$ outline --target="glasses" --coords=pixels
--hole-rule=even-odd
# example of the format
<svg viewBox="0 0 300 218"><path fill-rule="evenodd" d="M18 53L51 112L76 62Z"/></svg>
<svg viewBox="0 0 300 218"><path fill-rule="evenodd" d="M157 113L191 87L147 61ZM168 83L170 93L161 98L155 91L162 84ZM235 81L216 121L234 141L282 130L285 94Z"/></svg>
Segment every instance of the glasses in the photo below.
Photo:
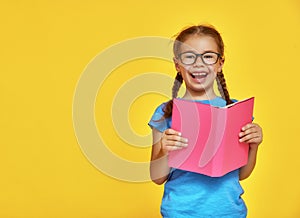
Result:
<svg viewBox="0 0 300 218"><path fill-rule="evenodd" d="M221 56L219 53L211 52L206 52L202 54L198 54L189 51L189 52L180 53L179 56L180 61L184 64L186 65L190 65L194 64L197 60L198 57L200 56L203 63L207 65L212 65L216 63Z"/></svg>

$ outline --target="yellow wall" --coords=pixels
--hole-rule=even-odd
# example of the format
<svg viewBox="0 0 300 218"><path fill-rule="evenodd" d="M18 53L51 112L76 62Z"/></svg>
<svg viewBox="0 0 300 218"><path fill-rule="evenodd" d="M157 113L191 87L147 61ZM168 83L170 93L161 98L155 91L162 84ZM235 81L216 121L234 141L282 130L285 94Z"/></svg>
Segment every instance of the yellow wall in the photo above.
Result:
<svg viewBox="0 0 300 218"><path fill-rule="evenodd" d="M224 71L232 97L239 99L251 96L256 96L255 121L262 125L264 132L264 142L261 146L255 171L250 178L242 182L245 191L244 198L248 206L250 218L281 217L300 217L299 135L300 111L299 98L300 2L296 0L266 1L257 0L249 1L203 1L199 0L183 1L139 1L135 0L123 1L70 1L66 0L42 1L3 1L0 5L1 40L0 53L1 72L0 87L1 110L0 108L1 142L0 217L159 217L159 207L163 188L148 182L128 182L112 178L99 171L86 157L78 143L74 131L72 115L72 105L76 86L85 68L96 55L115 44L131 38L146 36L157 36L169 38L189 24L212 23L222 33L226 46L226 61ZM95 120L105 143L113 153L133 162L147 162L150 154L150 147L130 146L120 138L114 127L111 116L118 116L111 112L112 99L124 84L130 79L147 72L158 72L162 75L175 76L172 64L168 61L150 58L128 62L113 71L106 79L97 96L95 103ZM134 136L151 134L146 124L154 109L166 97L155 93L140 95L128 108L124 108L124 116L128 117ZM164 82L157 81L157 86L164 85ZM148 137L146 143L151 143Z"/></svg>

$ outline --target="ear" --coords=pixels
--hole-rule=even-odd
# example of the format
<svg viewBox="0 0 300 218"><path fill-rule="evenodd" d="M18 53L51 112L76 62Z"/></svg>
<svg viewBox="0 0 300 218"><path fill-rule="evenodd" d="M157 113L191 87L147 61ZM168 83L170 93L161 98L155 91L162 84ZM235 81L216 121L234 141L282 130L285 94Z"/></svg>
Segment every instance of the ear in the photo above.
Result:
<svg viewBox="0 0 300 218"><path fill-rule="evenodd" d="M224 64L225 60L224 58L221 58L219 62L220 65L219 66L217 69L217 72L221 72Z"/></svg>
<svg viewBox="0 0 300 218"><path fill-rule="evenodd" d="M175 57L173 57L173 61L175 65L176 71L179 72L181 71L180 68L179 60Z"/></svg>

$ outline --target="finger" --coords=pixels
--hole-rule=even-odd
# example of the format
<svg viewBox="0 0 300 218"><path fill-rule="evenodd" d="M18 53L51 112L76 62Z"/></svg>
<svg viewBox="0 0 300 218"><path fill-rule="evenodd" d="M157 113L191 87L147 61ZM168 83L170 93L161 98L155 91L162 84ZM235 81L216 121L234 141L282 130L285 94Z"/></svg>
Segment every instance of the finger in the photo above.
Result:
<svg viewBox="0 0 300 218"><path fill-rule="evenodd" d="M167 131L166 129L164 133L167 135L176 135L181 136L181 132L177 131L173 129L167 129Z"/></svg>
<svg viewBox="0 0 300 218"><path fill-rule="evenodd" d="M245 130L240 132L239 135L239 137L244 137L242 136L248 135L252 133L258 133L259 131L256 127L252 126L254 127L251 127Z"/></svg>
<svg viewBox="0 0 300 218"><path fill-rule="evenodd" d="M258 133L252 133L247 135L246 135L239 139L240 142L244 142L249 143L250 140L256 138L260 139L261 137L259 136L262 136Z"/></svg>
<svg viewBox="0 0 300 218"><path fill-rule="evenodd" d="M243 126L241 130L243 131L247 131L245 130L252 128L256 126L254 123L248 123L247 125Z"/></svg>
<svg viewBox="0 0 300 218"><path fill-rule="evenodd" d="M168 139L165 137L166 138L162 138L161 143L163 149L166 150L178 150L176 149L187 147L188 145L186 141L183 141L183 142L179 140L172 140ZM176 148L171 148L173 147L178 147ZM180 137L179 138L180 140Z"/></svg>
<svg viewBox="0 0 300 218"><path fill-rule="evenodd" d="M175 147L183 148L187 147L188 144L186 143L184 143L176 141L174 144Z"/></svg>
<svg viewBox="0 0 300 218"><path fill-rule="evenodd" d="M165 150L171 151L176 150L182 149L188 146L187 145L187 144L182 143L178 142L174 142L167 144L164 146Z"/></svg>
<svg viewBox="0 0 300 218"><path fill-rule="evenodd" d="M183 137L181 137L181 133L180 132L173 129L168 129L164 132L163 137L166 138L168 140L178 141L182 142L186 144L188 141L188 139Z"/></svg>
<svg viewBox="0 0 300 218"><path fill-rule="evenodd" d="M260 144L261 143L261 139L259 138L254 138L249 140L245 143L252 144Z"/></svg>
<svg viewBox="0 0 300 218"><path fill-rule="evenodd" d="M182 147L186 147L188 144L184 142L178 141L167 140L166 143L167 146L173 146Z"/></svg>
<svg viewBox="0 0 300 218"><path fill-rule="evenodd" d="M166 146L166 150L169 151L173 151L182 149L185 147L173 146Z"/></svg>
<svg viewBox="0 0 300 218"><path fill-rule="evenodd" d="M180 136L174 135L166 135L166 139L172 141L176 141L184 143L187 143L188 141L188 139Z"/></svg>

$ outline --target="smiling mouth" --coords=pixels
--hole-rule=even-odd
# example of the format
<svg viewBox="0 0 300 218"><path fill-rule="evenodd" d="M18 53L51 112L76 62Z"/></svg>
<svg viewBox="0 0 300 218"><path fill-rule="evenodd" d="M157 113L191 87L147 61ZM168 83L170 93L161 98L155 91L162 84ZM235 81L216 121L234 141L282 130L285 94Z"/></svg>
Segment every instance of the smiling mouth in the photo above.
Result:
<svg viewBox="0 0 300 218"><path fill-rule="evenodd" d="M193 77L192 78L196 79L194 78L198 79L205 78L208 74L209 73L201 72L199 73L191 73L189 74Z"/></svg>

